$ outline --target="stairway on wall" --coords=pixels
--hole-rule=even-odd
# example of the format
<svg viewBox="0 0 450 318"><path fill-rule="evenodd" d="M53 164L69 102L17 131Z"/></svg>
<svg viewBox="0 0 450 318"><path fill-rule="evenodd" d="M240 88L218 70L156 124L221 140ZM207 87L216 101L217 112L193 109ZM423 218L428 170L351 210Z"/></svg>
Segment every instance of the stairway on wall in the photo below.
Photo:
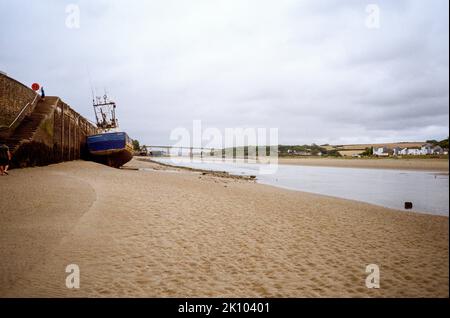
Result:
<svg viewBox="0 0 450 318"><path fill-rule="evenodd" d="M22 120L11 136L6 140L6 144L9 148L12 153L19 147L21 143L32 140L43 119L52 112L58 100L58 97L46 97L45 100L39 100L33 112Z"/></svg>

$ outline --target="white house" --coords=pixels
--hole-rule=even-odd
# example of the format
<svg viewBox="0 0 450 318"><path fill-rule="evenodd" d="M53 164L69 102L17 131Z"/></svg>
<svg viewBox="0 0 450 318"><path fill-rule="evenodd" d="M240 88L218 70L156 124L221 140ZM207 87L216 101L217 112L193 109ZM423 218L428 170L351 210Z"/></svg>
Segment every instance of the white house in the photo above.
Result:
<svg viewBox="0 0 450 318"><path fill-rule="evenodd" d="M440 154L445 154L445 150L441 148L443 147L438 146L434 146L429 144L425 144L420 147L420 148L416 147L410 148L404 148L398 151L398 155L421 155ZM394 153L395 155L396 151L394 148Z"/></svg>
<svg viewBox="0 0 450 318"><path fill-rule="evenodd" d="M373 153L373 155L378 156L389 156L389 149L386 147L380 147L378 148L374 148Z"/></svg>
<svg viewBox="0 0 450 318"><path fill-rule="evenodd" d="M424 155L429 155L433 153L433 145L427 143L423 145L422 146L420 150L421 154Z"/></svg>
<svg viewBox="0 0 450 318"><path fill-rule="evenodd" d="M422 154L421 149L417 148L410 148L408 149L407 150L407 155L420 155Z"/></svg>
<svg viewBox="0 0 450 318"><path fill-rule="evenodd" d="M400 153L402 149L399 147L395 147L391 150L393 151L393 155L396 156L400 155Z"/></svg>

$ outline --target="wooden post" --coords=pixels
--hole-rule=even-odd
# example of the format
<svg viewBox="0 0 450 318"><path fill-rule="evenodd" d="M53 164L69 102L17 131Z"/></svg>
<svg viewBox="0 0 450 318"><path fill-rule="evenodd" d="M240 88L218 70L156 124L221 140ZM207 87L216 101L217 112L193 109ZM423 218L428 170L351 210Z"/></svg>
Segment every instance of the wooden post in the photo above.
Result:
<svg viewBox="0 0 450 318"><path fill-rule="evenodd" d="M55 108L55 109L53 113L53 141L52 139L53 145L53 156L55 156L55 150L56 152L55 145L55 144L57 140L55 134L56 122L56 118L58 105L56 103ZM57 158L53 158L54 160Z"/></svg>
<svg viewBox="0 0 450 318"><path fill-rule="evenodd" d="M80 155L80 141L81 143L80 136L80 131L79 127L80 123L80 119L78 115L77 117L77 127L76 125L77 132L76 137L77 135L77 144L76 144L77 146L76 159L79 159Z"/></svg>
<svg viewBox="0 0 450 318"><path fill-rule="evenodd" d="M69 120L68 131L68 161L72 160L71 159L71 119L70 112L69 110L68 116Z"/></svg>
<svg viewBox="0 0 450 318"><path fill-rule="evenodd" d="M77 160L78 158L79 138L79 133L78 129L79 121L78 123L78 118L80 117L76 116L75 125L75 148L74 159Z"/></svg>
<svg viewBox="0 0 450 318"><path fill-rule="evenodd" d="M61 161L64 161L64 105L65 104L61 103L61 119L62 117L61 126Z"/></svg>

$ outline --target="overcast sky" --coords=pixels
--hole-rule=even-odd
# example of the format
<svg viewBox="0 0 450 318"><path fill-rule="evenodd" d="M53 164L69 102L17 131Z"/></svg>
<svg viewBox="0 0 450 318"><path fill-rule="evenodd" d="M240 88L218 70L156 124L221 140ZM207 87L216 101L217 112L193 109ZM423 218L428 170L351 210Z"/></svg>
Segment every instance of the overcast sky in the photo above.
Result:
<svg viewBox="0 0 450 318"><path fill-rule="evenodd" d="M84 116L93 119L89 73L99 94L106 88L110 95L118 104L117 113L122 129L145 144L168 144L171 130L178 127L192 128L192 120L200 119L204 127L216 127L223 131L227 127L279 128L279 141L284 144L323 143L337 144L366 142L417 141L447 138L449 129L449 0L426 1L284 0L176 0L154 1L112 0L50 1L0 0L0 70L28 85L36 81L44 85L47 95L59 96ZM71 3L78 5L80 12L79 28L74 27L70 7ZM379 7L379 25L373 24L374 11L366 12L366 6L372 2Z"/></svg>

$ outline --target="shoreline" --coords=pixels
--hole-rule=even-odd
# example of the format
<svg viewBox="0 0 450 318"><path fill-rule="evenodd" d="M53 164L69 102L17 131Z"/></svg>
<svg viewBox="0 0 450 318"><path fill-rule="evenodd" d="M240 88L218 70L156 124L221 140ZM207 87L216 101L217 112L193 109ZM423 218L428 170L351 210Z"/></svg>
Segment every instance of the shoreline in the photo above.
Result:
<svg viewBox="0 0 450 318"><path fill-rule="evenodd" d="M356 158L358 159L351 158L279 158L277 162L281 164L294 165L317 166L352 168L384 169L412 170L423 171L441 172L449 174L449 161L445 159L400 159L380 158L376 159L374 158L368 159Z"/></svg>
<svg viewBox="0 0 450 318"><path fill-rule="evenodd" d="M448 217L409 212L404 213L360 202L283 189L244 180L181 170L177 173L166 173L170 169L134 159L123 169L115 169L90 162L76 161L43 167L11 170L11 176L0 179L0 190L8 194L0 209L0 255L5 261L0 264L0 297L301 297L448 297ZM78 291L65 288L65 265L74 263L81 267L81 287ZM381 289L365 288L365 265L379 263L381 271Z"/></svg>
<svg viewBox="0 0 450 318"><path fill-rule="evenodd" d="M350 168L373 169L405 170L426 171L448 174L449 172L449 161L446 159L407 159L377 158L363 159L365 158L323 158L319 157L309 158L292 158L280 157L277 162L278 164L289 165L311 166L324 167ZM204 157L203 160L220 161L224 159L217 157ZM153 157L147 157L135 156L139 161L140 159L149 160L160 163L159 162L151 159ZM201 157L194 157L194 160L202 160ZM160 157L164 159L169 159L172 157ZM177 167L179 166L167 164L170 166ZM244 160L242 157L236 160ZM181 157L185 159L189 157ZM224 160L232 160L230 158Z"/></svg>
<svg viewBox="0 0 450 318"><path fill-rule="evenodd" d="M159 165L165 167L171 168L175 170L178 169L193 172L198 172L203 174L201 175L208 175L225 178L238 179L250 181L252 181L256 180L256 176L252 175L251 176L241 175L237 175L224 171L219 171L203 169L181 166L169 164L156 161L149 158L141 157L137 158L136 159L136 160L150 163Z"/></svg>
<svg viewBox="0 0 450 318"><path fill-rule="evenodd" d="M401 213L416 213L428 215L440 215L446 217L449 215L442 215L438 213L433 213L429 211L419 210L407 210L399 208L395 208L380 204L372 203L366 201L342 197L335 195L296 189L292 187L261 182L258 182L257 176L250 176L234 174L224 171L202 169L173 164L170 164L162 162L145 157L138 157L137 160L139 161L151 163L161 167L168 168L174 171L184 170L186 171L203 173L201 175L209 175L219 177L239 179L250 181L254 181L259 184L289 191L293 191L318 195L337 199L348 200L352 202L356 202L369 204ZM433 171L437 175L448 175L448 173ZM356 168L359 169L373 169L371 168ZM345 169L349 167L337 167ZM430 171L428 170L416 170L419 171ZM332 167L327 165L322 167ZM386 168L377 168L381 170ZM416 171L410 169L408 171Z"/></svg>

